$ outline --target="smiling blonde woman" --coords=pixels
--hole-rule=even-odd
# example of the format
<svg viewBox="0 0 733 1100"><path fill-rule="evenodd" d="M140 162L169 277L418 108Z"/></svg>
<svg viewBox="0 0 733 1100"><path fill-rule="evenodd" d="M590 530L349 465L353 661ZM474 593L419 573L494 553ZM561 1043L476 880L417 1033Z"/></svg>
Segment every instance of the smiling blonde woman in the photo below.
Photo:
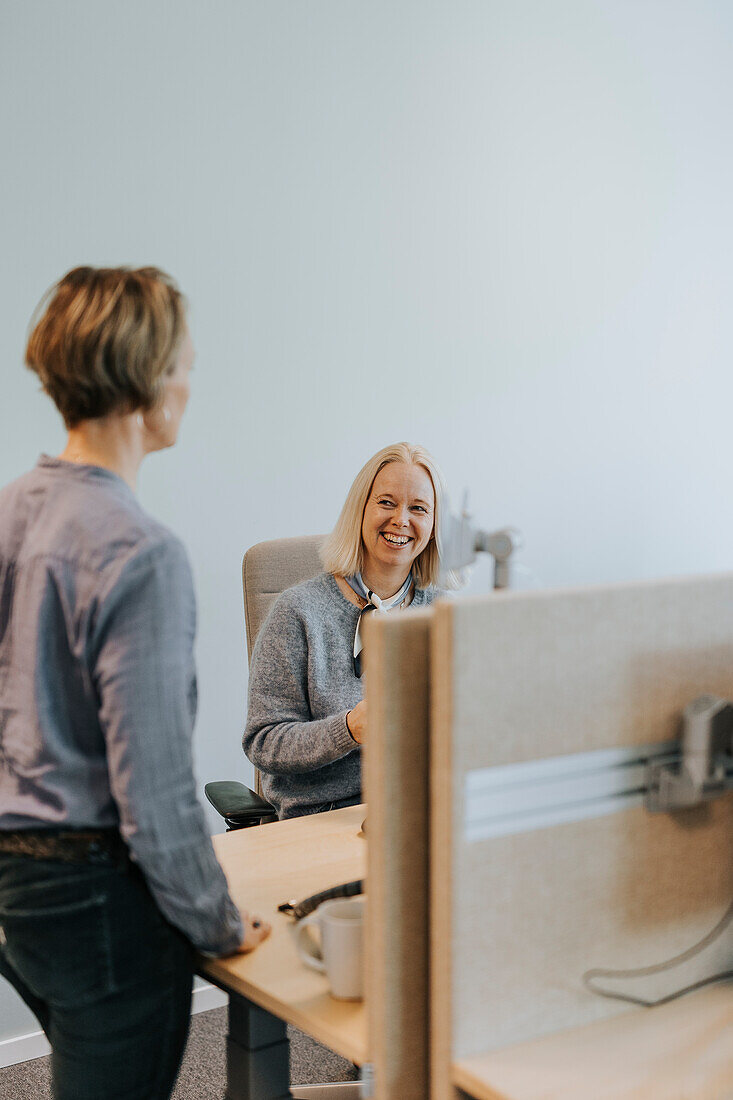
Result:
<svg viewBox="0 0 733 1100"><path fill-rule="evenodd" d="M443 497L443 479L432 456L421 446L400 442L379 451L363 467L354 480L335 527L321 551L325 572L280 594L260 631L251 662L248 716L243 741L244 752L262 774L263 792L283 818L315 813L361 802L361 747L367 735L366 705L363 699L360 622L364 614L428 606L436 596L440 562L439 527Z"/></svg>

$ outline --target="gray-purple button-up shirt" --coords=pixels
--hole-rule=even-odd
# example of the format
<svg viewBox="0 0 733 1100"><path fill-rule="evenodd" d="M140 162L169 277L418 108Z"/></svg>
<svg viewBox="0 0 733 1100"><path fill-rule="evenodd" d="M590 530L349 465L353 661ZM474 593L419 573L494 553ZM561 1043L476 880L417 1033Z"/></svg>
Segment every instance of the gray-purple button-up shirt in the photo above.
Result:
<svg viewBox="0 0 733 1100"><path fill-rule="evenodd" d="M196 793L191 747L196 705L196 685L193 652L196 612L191 573L183 546L171 532L147 515L126 483L111 471L42 456L36 468L0 491L0 830L118 826L163 915L200 950L215 955L232 952L242 940L242 924L213 851Z"/></svg>

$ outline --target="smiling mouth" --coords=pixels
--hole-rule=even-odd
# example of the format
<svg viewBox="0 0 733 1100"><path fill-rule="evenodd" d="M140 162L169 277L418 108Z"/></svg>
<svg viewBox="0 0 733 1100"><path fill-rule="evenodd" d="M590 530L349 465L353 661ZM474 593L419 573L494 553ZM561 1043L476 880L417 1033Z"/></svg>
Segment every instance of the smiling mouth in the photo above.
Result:
<svg viewBox="0 0 733 1100"><path fill-rule="evenodd" d="M412 541L412 538L408 536L401 536L383 532L380 532L380 537L384 539L390 546L400 548L407 546Z"/></svg>

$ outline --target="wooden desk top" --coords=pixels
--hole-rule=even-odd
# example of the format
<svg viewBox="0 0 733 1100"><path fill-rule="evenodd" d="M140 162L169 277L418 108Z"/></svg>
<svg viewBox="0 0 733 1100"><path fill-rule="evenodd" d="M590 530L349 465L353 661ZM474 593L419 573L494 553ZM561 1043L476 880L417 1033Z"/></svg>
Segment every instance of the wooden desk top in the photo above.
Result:
<svg viewBox="0 0 733 1100"><path fill-rule="evenodd" d="M259 914L273 926L271 936L251 954L221 959L199 959L198 972L227 991L236 991L268 1011L304 1031L345 1058L359 1065L367 1061L367 1019L364 1003L339 1002L330 996L326 978L301 962L295 948L293 919L277 912L277 905L291 899L300 899L335 885L366 876L366 841L359 831L367 812L364 805L225 833L213 838L215 851L224 869L233 898L240 907Z"/></svg>
<svg viewBox="0 0 733 1100"><path fill-rule="evenodd" d="M733 983L723 983L655 1009L634 1008L610 1019L453 1063L453 1083L478 1100L694 1100L731 1100L733 1096Z"/></svg>

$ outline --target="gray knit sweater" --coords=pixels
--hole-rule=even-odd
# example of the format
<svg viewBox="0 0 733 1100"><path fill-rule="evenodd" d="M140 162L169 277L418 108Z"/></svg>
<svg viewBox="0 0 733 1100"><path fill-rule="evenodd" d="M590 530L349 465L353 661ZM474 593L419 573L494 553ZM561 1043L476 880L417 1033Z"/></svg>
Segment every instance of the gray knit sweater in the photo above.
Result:
<svg viewBox="0 0 733 1100"><path fill-rule="evenodd" d="M353 671L353 643L360 610L342 594L332 574L325 573L284 591L275 602L258 635L250 666L248 717L242 745L247 756L261 772L264 796L275 806L281 819L330 808L333 803L358 800L361 790L361 751L349 733L345 716L363 697L363 683ZM415 589L411 608L429 605L436 596L435 589Z"/></svg>

